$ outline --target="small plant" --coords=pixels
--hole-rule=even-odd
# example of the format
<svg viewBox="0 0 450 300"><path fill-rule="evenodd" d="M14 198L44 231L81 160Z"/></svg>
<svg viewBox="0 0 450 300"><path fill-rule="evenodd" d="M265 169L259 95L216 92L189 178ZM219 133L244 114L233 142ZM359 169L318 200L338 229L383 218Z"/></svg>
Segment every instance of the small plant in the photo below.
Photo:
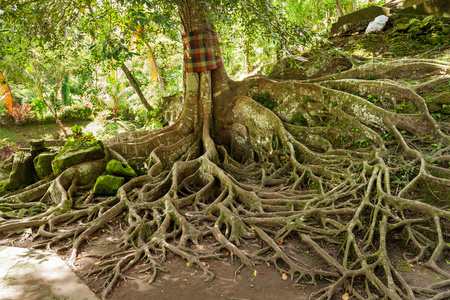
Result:
<svg viewBox="0 0 450 300"><path fill-rule="evenodd" d="M368 100L373 103L377 103L379 100L370 94L367 96L367 98Z"/></svg>
<svg viewBox="0 0 450 300"><path fill-rule="evenodd" d="M262 94L253 95L253 99L254 99L259 103L265 107L272 110L273 109L277 107L277 103L272 100L271 99L270 94L267 92Z"/></svg>
<svg viewBox="0 0 450 300"><path fill-rule="evenodd" d="M306 97L305 95L305 99L307 102L316 103L318 102L313 99L312 98L311 96L307 95Z"/></svg>
<svg viewBox="0 0 450 300"><path fill-rule="evenodd" d="M78 143L82 145L89 145L96 141L96 139L92 132L84 133L83 134L82 129L79 125L75 124L71 129L71 130L73 134L69 139L70 142L74 142Z"/></svg>
<svg viewBox="0 0 450 300"><path fill-rule="evenodd" d="M302 126L303 125L305 121L303 117L303 116L296 114L298 115L294 115L291 120L291 124L299 126Z"/></svg>
<svg viewBox="0 0 450 300"><path fill-rule="evenodd" d="M71 129L71 130L73 134L73 139L75 140L81 138L83 133L82 134L82 129L79 125L75 124Z"/></svg>
<svg viewBox="0 0 450 300"><path fill-rule="evenodd" d="M272 140L272 147L274 150L278 148L279 144L278 140L277 139L273 139L275 140Z"/></svg>
<svg viewBox="0 0 450 300"><path fill-rule="evenodd" d="M368 140L364 139L360 139L355 142L355 144L356 144L358 148L365 148L370 146L370 142Z"/></svg>

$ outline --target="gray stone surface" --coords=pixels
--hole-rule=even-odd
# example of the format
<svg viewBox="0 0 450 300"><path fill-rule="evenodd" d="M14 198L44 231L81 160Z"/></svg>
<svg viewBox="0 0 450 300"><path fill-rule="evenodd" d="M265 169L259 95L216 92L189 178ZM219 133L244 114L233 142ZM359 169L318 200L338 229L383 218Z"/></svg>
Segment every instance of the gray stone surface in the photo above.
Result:
<svg viewBox="0 0 450 300"><path fill-rule="evenodd" d="M425 2L415 5L409 7L398 11L398 14L415 15L433 15L439 17L450 17L450 0L430 0Z"/></svg>
<svg viewBox="0 0 450 300"><path fill-rule="evenodd" d="M343 26L348 24L352 24L364 21L372 20L376 18L376 17L380 15L384 15L389 16L390 14L390 9L382 7L374 6L368 7L343 16L338 18L338 22L332 24L331 33L333 34L338 33L339 29Z"/></svg>
<svg viewBox="0 0 450 300"><path fill-rule="evenodd" d="M12 247L0 246L0 300L63 300L99 300L96 296L56 254L50 251L46 251L22 248Z"/></svg>

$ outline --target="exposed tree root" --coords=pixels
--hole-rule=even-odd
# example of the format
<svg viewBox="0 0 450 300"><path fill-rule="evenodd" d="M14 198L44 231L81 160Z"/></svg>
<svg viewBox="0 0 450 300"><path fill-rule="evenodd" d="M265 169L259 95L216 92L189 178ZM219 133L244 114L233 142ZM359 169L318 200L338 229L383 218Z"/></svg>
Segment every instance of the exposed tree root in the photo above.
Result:
<svg viewBox="0 0 450 300"><path fill-rule="evenodd" d="M49 207L45 212L18 220L17 217L1 215L0 232L9 232L17 228L32 227L35 231L36 247L57 247L70 250L72 264L84 242L118 216L123 224L123 233L114 251L101 258L102 264L92 267L91 274L104 279L103 299L107 297L132 266L145 262L150 282L154 281L158 272L167 272L164 262L168 250L203 269L205 280L211 280L214 275L205 262L228 255L249 267L259 262L270 263L297 282L313 284L326 278L331 283L312 297L319 299L331 299L334 294L346 292L359 299L387 298L392 299L449 298L450 270L443 260L449 257L450 215L448 203L450 147L447 127L431 116L423 92L435 85L449 82L449 64L437 61L402 60L396 61L369 62L341 73L301 82L254 77L239 83L227 82L228 90L216 89L224 84L215 79L213 89L210 73L188 74L183 115L174 125L160 130L120 135L107 143L111 155L136 167L147 166L148 174L131 180L120 188L116 196L108 198L93 196L89 186L104 169L105 161L91 162L72 167L51 181L0 198L0 204L16 210L41 203ZM422 264L447 279L429 286L412 286L403 276L392 255L393 246L402 248L403 264ZM276 105L271 111L255 101L261 99L262 94ZM408 86L404 81L409 75L424 82ZM190 85L200 85L200 92L190 89Z"/></svg>

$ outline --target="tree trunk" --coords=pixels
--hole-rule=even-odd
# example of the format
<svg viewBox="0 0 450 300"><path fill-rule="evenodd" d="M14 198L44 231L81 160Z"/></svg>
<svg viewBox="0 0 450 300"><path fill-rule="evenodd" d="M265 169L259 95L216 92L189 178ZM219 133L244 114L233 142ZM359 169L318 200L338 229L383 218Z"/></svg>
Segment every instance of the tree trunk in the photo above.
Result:
<svg viewBox="0 0 450 300"><path fill-rule="evenodd" d="M339 0L335 0L335 5L337 10L338 16L338 17L342 17L343 16L343 12L341 8L341 6Z"/></svg>
<svg viewBox="0 0 450 300"><path fill-rule="evenodd" d="M144 106L148 111L152 111L154 109L153 108L148 102L142 92L139 85L127 67L125 63L122 63L121 68L123 72L124 72L130 83L135 90L140 100Z"/></svg>
<svg viewBox="0 0 450 300"><path fill-rule="evenodd" d="M167 96L164 83L161 74L159 67L153 54L153 52L151 47L148 42L144 42L147 47L149 51L149 55L154 68L155 68L157 74L157 78L162 94L163 98Z"/></svg>
<svg viewBox="0 0 450 300"><path fill-rule="evenodd" d="M251 71L251 68L249 58L249 44L247 43L245 47L245 60L246 72L248 75Z"/></svg>

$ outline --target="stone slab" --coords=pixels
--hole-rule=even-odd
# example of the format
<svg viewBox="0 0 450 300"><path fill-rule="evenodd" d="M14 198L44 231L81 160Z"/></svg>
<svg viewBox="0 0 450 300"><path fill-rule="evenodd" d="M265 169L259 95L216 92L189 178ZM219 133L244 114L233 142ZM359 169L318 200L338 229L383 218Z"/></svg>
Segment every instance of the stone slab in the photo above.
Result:
<svg viewBox="0 0 450 300"><path fill-rule="evenodd" d="M0 300L38 300L99 300L96 296L69 267L54 252L22 248L12 247L0 246Z"/></svg>
<svg viewBox="0 0 450 300"><path fill-rule="evenodd" d="M450 0L430 0L425 2L415 5L409 7L401 10L397 12L398 14L415 15L433 15L439 17L450 17Z"/></svg>
<svg viewBox="0 0 450 300"><path fill-rule="evenodd" d="M403 0L398 6L398 8L406 8L411 7L411 6L420 4L425 2L429 0Z"/></svg>
<svg viewBox="0 0 450 300"><path fill-rule="evenodd" d="M343 16L338 18L338 22L332 24L331 33L333 34L338 33L339 29L345 25L358 23L364 21L373 20L378 16L383 15L390 16L390 9L384 7L374 6L369 7L365 8Z"/></svg>

